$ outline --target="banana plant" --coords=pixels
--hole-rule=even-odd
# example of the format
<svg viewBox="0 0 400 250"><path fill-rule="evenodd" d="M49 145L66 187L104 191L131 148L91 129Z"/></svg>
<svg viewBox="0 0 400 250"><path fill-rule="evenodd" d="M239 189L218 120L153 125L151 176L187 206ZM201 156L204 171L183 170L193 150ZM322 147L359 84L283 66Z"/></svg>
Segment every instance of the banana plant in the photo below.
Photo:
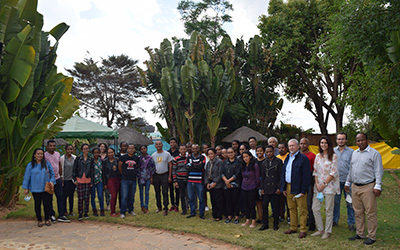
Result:
<svg viewBox="0 0 400 250"><path fill-rule="evenodd" d="M59 74L55 65L56 53L59 40L69 27L64 23L59 24L49 32L42 31L43 23L43 16L37 12L37 0L9 0L0 2L0 109L0 205L13 206L18 196L18 190L25 167L29 161L34 148L39 147L45 137L49 138L55 135L61 128L67 119L69 119L79 106L79 101L70 95L73 82L72 78ZM49 34L57 41L54 45L50 46Z"/></svg>

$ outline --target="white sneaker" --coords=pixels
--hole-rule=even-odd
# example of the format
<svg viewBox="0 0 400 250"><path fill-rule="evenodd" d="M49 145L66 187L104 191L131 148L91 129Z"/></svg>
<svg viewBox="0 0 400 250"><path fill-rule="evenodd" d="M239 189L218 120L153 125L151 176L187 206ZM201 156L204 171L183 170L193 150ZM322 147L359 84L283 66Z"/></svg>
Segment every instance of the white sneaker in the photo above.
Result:
<svg viewBox="0 0 400 250"><path fill-rule="evenodd" d="M134 216L138 215L133 211L132 210L129 214L133 216Z"/></svg>
<svg viewBox="0 0 400 250"><path fill-rule="evenodd" d="M330 233L324 233L321 238L322 239L326 239L330 237Z"/></svg>
<svg viewBox="0 0 400 250"><path fill-rule="evenodd" d="M320 236L324 235L324 231L319 231L315 232L312 234L310 235L313 236Z"/></svg>
<svg viewBox="0 0 400 250"><path fill-rule="evenodd" d="M120 218L124 219L126 217L124 216L126 215L122 214L121 213Z"/></svg>
<svg viewBox="0 0 400 250"><path fill-rule="evenodd" d="M209 209L207 205L205 208L205 211L209 211Z"/></svg>

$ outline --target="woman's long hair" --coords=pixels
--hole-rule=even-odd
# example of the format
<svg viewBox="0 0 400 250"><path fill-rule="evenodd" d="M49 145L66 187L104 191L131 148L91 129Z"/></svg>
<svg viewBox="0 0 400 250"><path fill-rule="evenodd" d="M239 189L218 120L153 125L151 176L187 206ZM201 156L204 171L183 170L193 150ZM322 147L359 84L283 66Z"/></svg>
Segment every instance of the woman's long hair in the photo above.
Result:
<svg viewBox="0 0 400 250"><path fill-rule="evenodd" d="M334 152L333 147L333 145L329 137L325 136L321 136L321 137L318 144L319 148L319 151L321 155L323 155L323 151L320 145L322 140L325 139L327 141L328 147L327 151L328 153L328 160L332 161Z"/></svg>
<svg viewBox="0 0 400 250"><path fill-rule="evenodd" d="M252 154L248 151L244 151L242 154L241 169L243 171L245 171L247 166L248 170L249 171L254 171L254 166L256 163L256 161ZM246 154L250 157L250 161L248 167L246 164L244 160L243 159L243 155Z"/></svg>
<svg viewBox="0 0 400 250"><path fill-rule="evenodd" d="M47 166L44 154L44 150L41 148L36 148L33 153L31 163L33 168L34 167L35 167L37 163L36 160L35 155L37 151L41 150L43 153L43 157L41 161L41 166L42 168L46 168L47 171Z"/></svg>

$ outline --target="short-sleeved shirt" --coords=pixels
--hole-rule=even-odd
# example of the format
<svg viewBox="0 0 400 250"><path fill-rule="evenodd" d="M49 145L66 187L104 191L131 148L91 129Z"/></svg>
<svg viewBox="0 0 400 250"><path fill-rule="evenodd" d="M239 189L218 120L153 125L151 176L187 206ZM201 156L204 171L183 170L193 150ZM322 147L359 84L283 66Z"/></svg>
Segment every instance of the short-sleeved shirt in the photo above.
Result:
<svg viewBox="0 0 400 250"><path fill-rule="evenodd" d="M50 154L47 150L44 155L45 155L45 159L50 163L53 169L55 176L55 178L56 180L60 178L59 171L60 157L60 153L56 151L52 154Z"/></svg>
<svg viewBox="0 0 400 250"><path fill-rule="evenodd" d="M124 180L129 180L136 181L137 173L139 167L140 161L139 157L135 155L134 156L130 156L128 154L121 156L118 161L122 161L122 170L121 179Z"/></svg>
<svg viewBox="0 0 400 250"><path fill-rule="evenodd" d="M156 152L152 154L153 161L155 162L156 169L156 173L159 174L163 174L168 172L169 170L169 164L167 164L173 160L171 156L167 151L163 151L162 153L158 153L156 150Z"/></svg>

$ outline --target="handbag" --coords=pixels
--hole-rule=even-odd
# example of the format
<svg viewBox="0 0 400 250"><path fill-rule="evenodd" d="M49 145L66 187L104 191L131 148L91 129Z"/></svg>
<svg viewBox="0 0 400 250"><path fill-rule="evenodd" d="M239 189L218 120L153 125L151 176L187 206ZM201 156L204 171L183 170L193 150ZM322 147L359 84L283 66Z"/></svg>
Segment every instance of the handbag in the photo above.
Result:
<svg viewBox="0 0 400 250"><path fill-rule="evenodd" d="M45 192L49 193L51 196L54 192L54 189L52 185L51 186L51 182L46 182L45 187ZM48 174L50 180L50 174L47 168L46 170Z"/></svg>

